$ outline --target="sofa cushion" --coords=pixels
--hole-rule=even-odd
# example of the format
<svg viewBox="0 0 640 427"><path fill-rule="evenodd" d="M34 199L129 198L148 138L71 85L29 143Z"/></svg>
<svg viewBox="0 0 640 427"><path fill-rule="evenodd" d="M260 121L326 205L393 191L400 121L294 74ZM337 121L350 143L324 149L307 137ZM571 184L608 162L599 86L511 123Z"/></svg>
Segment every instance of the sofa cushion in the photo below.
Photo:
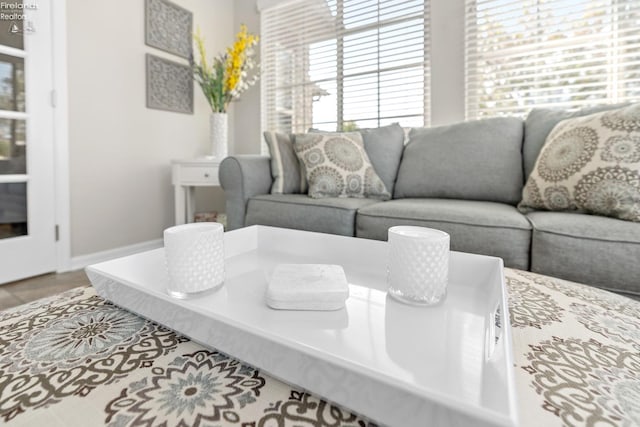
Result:
<svg viewBox="0 0 640 427"><path fill-rule="evenodd" d="M526 118L524 125L524 141L522 149L523 153L524 173L525 181L528 177L533 169L541 149L545 142L547 137L554 127L561 121L570 118L579 117L603 111L620 108L629 104L612 104L585 108L572 112L560 109L533 109Z"/></svg>
<svg viewBox="0 0 640 427"><path fill-rule="evenodd" d="M356 236L381 240L386 240L388 227L399 225L414 225L438 229L450 233L451 250L491 255L503 258L506 266L523 269L527 269L529 264L529 252L531 228L526 218L510 205L491 202L440 199L400 199L362 207L358 212L356 223Z"/></svg>
<svg viewBox="0 0 640 427"><path fill-rule="evenodd" d="M297 229L349 236L354 236L355 216L358 208L379 202L373 199L343 198L333 198L313 199L305 195L262 195L251 198L248 203L245 225L264 225Z"/></svg>
<svg viewBox="0 0 640 427"><path fill-rule="evenodd" d="M294 149L305 171L309 189L308 193L311 198L338 197L364 197L388 200L391 196L387 190L384 183L377 174L365 150L362 135L358 132L334 133L323 133L296 134L294 145Z"/></svg>
<svg viewBox="0 0 640 427"><path fill-rule="evenodd" d="M366 129L360 130L364 141L365 149L377 174L384 183L386 188L390 194L393 194L396 179L404 147L404 143L405 133L403 128L396 123L391 125L382 127L375 129Z"/></svg>
<svg viewBox="0 0 640 427"><path fill-rule="evenodd" d="M401 162L393 198L428 197L502 202L514 205L520 201L523 183L522 160L523 121L517 118L493 118L440 127L412 129Z"/></svg>
<svg viewBox="0 0 640 427"><path fill-rule="evenodd" d="M640 296L640 224L605 217L563 212L533 212L526 215L533 227L531 262L532 271L565 279L593 285L612 290L625 292Z"/></svg>
<svg viewBox="0 0 640 427"><path fill-rule="evenodd" d="M523 199L519 207L560 211L576 210L633 221L640 222L640 103L619 109L563 120L557 124L547 138L523 191Z"/></svg>
<svg viewBox="0 0 640 427"><path fill-rule="evenodd" d="M264 136L265 140L269 149L271 161L271 172L273 179L271 190L272 194L306 193L307 189L306 176L302 170L298 159L293 148L294 136L289 134L283 134L275 132L265 131Z"/></svg>

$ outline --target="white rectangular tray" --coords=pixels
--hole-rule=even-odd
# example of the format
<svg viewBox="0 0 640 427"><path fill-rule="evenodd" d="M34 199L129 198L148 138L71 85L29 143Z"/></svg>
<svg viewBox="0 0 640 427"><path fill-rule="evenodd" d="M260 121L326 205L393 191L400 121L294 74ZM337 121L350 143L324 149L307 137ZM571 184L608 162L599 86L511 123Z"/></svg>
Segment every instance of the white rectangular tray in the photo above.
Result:
<svg viewBox="0 0 640 427"><path fill-rule="evenodd" d="M508 311L501 258L451 252L449 288L444 303L433 307L414 307L397 302L386 295L386 242L259 226L254 226L225 233L226 278L224 287L211 295L179 301L168 296L163 248L89 266L87 273L98 294L118 305L175 330L202 344L213 347L284 380L385 424L396 426L517 426L515 387ZM283 311L270 309L265 302L265 291L272 269L279 263L317 263L342 265L350 285L346 308L333 312Z"/></svg>

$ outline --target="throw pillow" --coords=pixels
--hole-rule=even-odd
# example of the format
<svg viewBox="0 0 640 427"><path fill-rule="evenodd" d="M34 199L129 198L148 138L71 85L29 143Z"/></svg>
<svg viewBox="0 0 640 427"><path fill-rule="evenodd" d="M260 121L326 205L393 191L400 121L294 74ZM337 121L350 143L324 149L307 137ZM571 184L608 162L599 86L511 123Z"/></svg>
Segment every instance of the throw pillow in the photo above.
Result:
<svg viewBox="0 0 640 427"><path fill-rule="evenodd" d="M303 193L307 192L307 185L305 173L301 170L301 166L293 147L294 135L290 135L267 131L263 133L271 156L271 171L273 179L271 190L271 194L280 194Z"/></svg>
<svg viewBox="0 0 640 427"><path fill-rule="evenodd" d="M384 183L387 190L393 194L394 187L404 148L404 142L405 134L402 128L399 124L395 123L390 125L377 128L367 129L363 129L359 131L363 138L365 149L377 174Z"/></svg>
<svg viewBox="0 0 640 427"><path fill-rule="evenodd" d="M524 165L525 179L530 175L533 168L546 139L553 128L562 120L590 115L610 110L618 109L629 106L629 102L622 104L606 104L582 108L576 111L571 112L558 108L535 108L530 111L525 121L524 139L522 148Z"/></svg>
<svg viewBox="0 0 640 427"><path fill-rule="evenodd" d="M392 194L394 187L408 131L395 122L393 124L377 128L363 129L357 130L362 136L365 150L376 172L384 183L387 190ZM323 133L336 133L310 128L308 132Z"/></svg>
<svg viewBox="0 0 640 427"><path fill-rule="evenodd" d="M557 211L574 210L633 221L640 222L640 104L627 107L564 120L556 125L547 138L523 191L523 199L519 205L520 209L530 208Z"/></svg>
<svg viewBox="0 0 640 427"><path fill-rule="evenodd" d="M331 197L366 197L387 200L391 197L384 184L375 171L365 150L362 135L356 131L346 133L312 133L301 135L296 135L294 146L295 151L306 173L310 197L314 198Z"/></svg>

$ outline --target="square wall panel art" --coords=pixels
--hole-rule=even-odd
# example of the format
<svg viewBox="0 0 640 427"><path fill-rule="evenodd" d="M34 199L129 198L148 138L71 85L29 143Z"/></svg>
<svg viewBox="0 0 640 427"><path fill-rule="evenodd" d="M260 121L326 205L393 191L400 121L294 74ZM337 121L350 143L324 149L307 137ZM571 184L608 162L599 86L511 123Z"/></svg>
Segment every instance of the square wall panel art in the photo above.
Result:
<svg viewBox="0 0 640 427"><path fill-rule="evenodd" d="M193 114L193 80L191 68L187 65L182 64L149 54L146 55L147 101L147 107L157 109L189 114Z"/></svg>
<svg viewBox="0 0 640 427"><path fill-rule="evenodd" d="M184 58L190 58L192 51L192 36L193 14L189 11L167 0L146 0L146 22L145 41L147 45L157 48Z"/></svg>

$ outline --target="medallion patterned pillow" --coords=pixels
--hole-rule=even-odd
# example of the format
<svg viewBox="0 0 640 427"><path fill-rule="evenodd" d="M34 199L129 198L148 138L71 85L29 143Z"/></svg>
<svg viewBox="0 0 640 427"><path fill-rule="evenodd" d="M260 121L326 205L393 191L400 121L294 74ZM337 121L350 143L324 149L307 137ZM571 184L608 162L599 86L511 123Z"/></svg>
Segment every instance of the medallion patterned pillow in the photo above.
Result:
<svg viewBox="0 0 640 427"><path fill-rule="evenodd" d="M376 198L382 200L390 200L390 194L374 169L364 148L363 137L359 132L349 132L347 133L312 133L301 135L296 135L294 146L295 151L305 171L309 189L308 193L311 198L334 197Z"/></svg>
<svg viewBox="0 0 640 427"><path fill-rule="evenodd" d="M523 191L523 198L518 208L530 208L557 211L569 211L573 210L640 222L640 104L623 108L565 120L558 123L548 136Z"/></svg>

